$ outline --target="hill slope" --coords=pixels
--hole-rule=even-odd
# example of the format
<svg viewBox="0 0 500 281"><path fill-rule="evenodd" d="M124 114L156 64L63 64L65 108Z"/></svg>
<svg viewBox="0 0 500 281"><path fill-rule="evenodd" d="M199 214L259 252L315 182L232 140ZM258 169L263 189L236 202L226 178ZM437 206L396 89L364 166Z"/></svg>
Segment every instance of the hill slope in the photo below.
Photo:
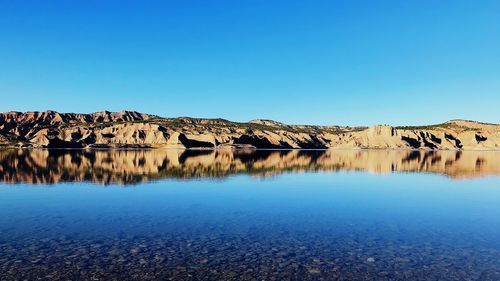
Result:
<svg viewBox="0 0 500 281"><path fill-rule="evenodd" d="M12 147L57 148L244 148L304 148L308 149L349 148L434 149L500 149L500 125L461 120L454 120L438 125L411 127L374 126L367 128L357 128L334 126L289 125L270 120L254 120L247 123L232 122L224 119L209 119L184 117L178 118L165 118L131 111L115 112L106 111L89 114L61 113L53 111L44 112L6 112L0 114L0 145Z"/></svg>

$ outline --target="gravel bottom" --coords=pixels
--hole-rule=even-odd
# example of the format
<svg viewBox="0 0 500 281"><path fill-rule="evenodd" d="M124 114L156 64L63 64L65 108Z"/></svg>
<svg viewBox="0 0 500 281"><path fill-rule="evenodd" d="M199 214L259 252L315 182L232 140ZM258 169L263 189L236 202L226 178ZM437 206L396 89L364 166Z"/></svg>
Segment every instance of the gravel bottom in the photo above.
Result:
<svg viewBox="0 0 500 281"><path fill-rule="evenodd" d="M0 240L0 280L215 280L483 280L500 280L500 251L490 248L479 248L473 245L454 245L453 241L439 241L415 243L357 235L348 236L314 232L292 233L285 231L270 233L251 232L230 234L215 229L203 232L189 232L172 235L165 233L137 236L122 233L109 236L98 235L87 237L76 234L47 237L19 237L14 240Z"/></svg>

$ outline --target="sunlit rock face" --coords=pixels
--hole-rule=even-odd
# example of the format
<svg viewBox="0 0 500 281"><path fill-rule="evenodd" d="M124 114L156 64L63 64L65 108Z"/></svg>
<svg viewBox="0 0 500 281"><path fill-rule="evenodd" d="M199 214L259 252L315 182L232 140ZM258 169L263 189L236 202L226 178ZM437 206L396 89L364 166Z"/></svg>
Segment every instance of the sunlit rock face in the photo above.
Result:
<svg viewBox="0 0 500 281"><path fill-rule="evenodd" d="M89 114L61 113L53 111L45 112L6 112L0 114L0 146L15 147L54 148L199 148L207 149L226 148L278 148L311 149L344 148L454 150L477 150L500 149L500 125L460 120L453 120L439 125L410 127L375 126L367 128L361 127L357 128L334 126L288 125L270 120L253 120L247 123L238 123L222 119L176 118L162 118L157 116L128 111L118 112L100 112Z"/></svg>
<svg viewBox="0 0 500 281"><path fill-rule="evenodd" d="M89 151L69 150L10 150L0 150L0 181L11 183L32 183L49 184L61 182L75 182L86 181L103 184L131 184L172 178L177 179L190 179L206 177L224 177L237 174L245 174L262 177L272 176L291 171L365 171L377 174L386 174L394 172L426 172L440 174L456 179L481 177L491 175L500 175L500 152L462 151L408 151L386 150L336 150L306 151L292 150L284 151L262 150L184 150L174 149L152 150L93 150Z"/></svg>

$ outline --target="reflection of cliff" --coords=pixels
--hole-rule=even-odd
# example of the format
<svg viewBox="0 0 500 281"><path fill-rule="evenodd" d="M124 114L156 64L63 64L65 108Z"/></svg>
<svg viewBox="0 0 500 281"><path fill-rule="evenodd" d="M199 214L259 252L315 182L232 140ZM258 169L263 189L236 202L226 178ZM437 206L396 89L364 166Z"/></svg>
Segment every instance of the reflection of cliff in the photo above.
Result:
<svg viewBox="0 0 500 281"><path fill-rule="evenodd" d="M273 150L220 150L201 151L168 149L170 150L116 150L94 151L58 150L0 150L0 181L12 183L47 183L87 181L105 184L115 183L130 184L168 178L179 178L184 179L204 177L223 177L234 174L247 174L263 176L269 176L288 171L348 171L357 170L375 173L408 172L428 172L444 174L453 178L471 178L489 175L500 175L500 152L446 151L345 150L302 151L298 150L279 151Z"/></svg>

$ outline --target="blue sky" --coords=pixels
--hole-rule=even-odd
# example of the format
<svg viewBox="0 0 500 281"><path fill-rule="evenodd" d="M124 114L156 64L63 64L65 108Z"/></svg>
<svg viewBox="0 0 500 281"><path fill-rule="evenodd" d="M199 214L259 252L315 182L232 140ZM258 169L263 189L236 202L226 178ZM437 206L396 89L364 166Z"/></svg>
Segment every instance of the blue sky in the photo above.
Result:
<svg viewBox="0 0 500 281"><path fill-rule="evenodd" d="M458 118L500 123L500 1L274 1L270 0L214 1L30 1L0 0L0 111L55 110L65 112L81 112L133 110L167 116L220 117L240 122L260 117L289 123L359 125L386 124L428 124Z"/></svg>

